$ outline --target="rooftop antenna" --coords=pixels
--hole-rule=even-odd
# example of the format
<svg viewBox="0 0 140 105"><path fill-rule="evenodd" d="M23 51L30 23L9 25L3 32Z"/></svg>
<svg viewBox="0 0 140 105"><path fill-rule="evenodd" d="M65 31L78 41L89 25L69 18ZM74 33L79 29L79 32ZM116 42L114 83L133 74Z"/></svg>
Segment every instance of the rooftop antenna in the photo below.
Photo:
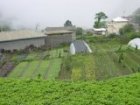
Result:
<svg viewBox="0 0 140 105"><path fill-rule="evenodd" d="M38 31L40 25L38 24L36 24L35 30Z"/></svg>

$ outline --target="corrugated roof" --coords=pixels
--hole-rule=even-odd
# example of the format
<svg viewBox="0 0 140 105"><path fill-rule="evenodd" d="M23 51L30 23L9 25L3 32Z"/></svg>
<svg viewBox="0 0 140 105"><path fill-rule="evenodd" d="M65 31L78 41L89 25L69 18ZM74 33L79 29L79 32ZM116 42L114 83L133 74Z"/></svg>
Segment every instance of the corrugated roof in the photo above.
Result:
<svg viewBox="0 0 140 105"><path fill-rule="evenodd" d="M66 27L48 27L44 30L49 31L50 31L59 30L57 31L62 30L75 31L76 29L76 27L74 26L70 26Z"/></svg>
<svg viewBox="0 0 140 105"><path fill-rule="evenodd" d="M33 38L46 37L46 35L42 34L44 33L29 30L19 30L21 31L16 31L4 32L0 32L0 41L10 41L15 40L26 39Z"/></svg>
<svg viewBox="0 0 140 105"><path fill-rule="evenodd" d="M49 35L58 34L72 33L75 32L76 28L74 27L47 27L45 30L45 34Z"/></svg>
<svg viewBox="0 0 140 105"><path fill-rule="evenodd" d="M69 33L73 33L73 31L63 30L56 30L52 31L48 31L44 33L48 35L55 34L62 34Z"/></svg>

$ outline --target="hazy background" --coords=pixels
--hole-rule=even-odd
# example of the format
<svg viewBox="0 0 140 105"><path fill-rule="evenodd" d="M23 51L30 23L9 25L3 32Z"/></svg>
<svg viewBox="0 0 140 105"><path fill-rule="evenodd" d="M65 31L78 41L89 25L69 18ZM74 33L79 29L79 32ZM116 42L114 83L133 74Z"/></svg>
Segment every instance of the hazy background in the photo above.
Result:
<svg viewBox="0 0 140 105"><path fill-rule="evenodd" d="M140 0L0 0L0 21L7 24L10 24L16 28L25 28L23 27L34 28L38 24L39 24L41 29L42 28L49 26L63 26L64 22L68 19L72 21L73 24L77 26L81 26L85 28L90 28L93 26L95 14L98 12L102 11L106 13L110 19L119 16L125 16L130 15L133 11L139 7L140 7Z"/></svg>

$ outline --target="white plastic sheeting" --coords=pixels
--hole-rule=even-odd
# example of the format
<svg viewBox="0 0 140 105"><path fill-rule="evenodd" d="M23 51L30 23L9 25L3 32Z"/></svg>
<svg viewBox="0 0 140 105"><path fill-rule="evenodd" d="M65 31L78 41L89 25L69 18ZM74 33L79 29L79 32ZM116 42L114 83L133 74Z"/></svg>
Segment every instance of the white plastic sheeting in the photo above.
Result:
<svg viewBox="0 0 140 105"><path fill-rule="evenodd" d="M85 42L84 43L87 48L90 54L91 52L92 54L92 51L88 44Z"/></svg>
<svg viewBox="0 0 140 105"><path fill-rule="evenodd" d="M75 55L76 51L75 53L75 47L73 43L70 45L70 53L73 55Z"/></svg>
<svg viewBox="0 0 140 105"><path fill-rule="evenodd" d="M75 55L77 53L92 53L92 51L88 44L84 41L82 40L75 40L75 41L71 43L70 47L70 51L71 55Z"/></svg>
<svg viewBox="0 0 140 105"><path fill-rule="evenodd" d="M134 48L138 47L136 48L140 49L140 38L136 38L132 40L127 44L130 46Z"/></svg>

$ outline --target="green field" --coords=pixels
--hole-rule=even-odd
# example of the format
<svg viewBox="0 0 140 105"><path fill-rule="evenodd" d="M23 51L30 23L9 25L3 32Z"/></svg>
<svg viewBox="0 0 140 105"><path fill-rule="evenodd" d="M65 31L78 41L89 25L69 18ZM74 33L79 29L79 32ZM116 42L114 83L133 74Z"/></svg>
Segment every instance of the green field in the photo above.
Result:
<svg viewBox="0 0 140 105"><path fill-rule="evenodd" d="M62 58L66 55L65 54L63 50L64 49L56 49L54 50L36 53L35 52L27 55L24 59L20 60L16 56L15 54L12 59L13 60L18 60L19 62L19 63L12 71L8 76L8 77L13 78L38 78L39 74L41 78L45 79L49 79L53 80L59 76L59 73L61 69Z"/></svg>
<svg viewBox="0 0 140 105"><path fill-rule="evenodd" d="M140 51L138 50L133 49L127 46L127 43L122 43L118 38L110 39L106 37L92 37L90 36L85 39L88 43L90 46L93 52L92 54L78 54L74 56L69 56L64 62L63 60L64 64L62 70L63 72L60 73L60 77L61 79L80 80L103 80L111 78L130 74L135 73L140 71ZM119 60L121 55L123 55L123 59L120 63ZM66 75L67 75L67 77L63 76ZM69 59L69 61L66 60Z"/></svg>
<svg viewBox="0 0 140 105"><path fill-rule="evenodd" d="M103 80L115 77L132 74L140 71L140 51L138 50L133 49L127 46L127 43L122 42L120 39L114 38L110 39L102 36L100 37L87 36L86 38L85 36L85 41L89 44L93 52L92 54L79 54L72 56L68 53L68 48L70 47L64 48L55 48L51 50L41 51L36 51L26 54L20 54L16 55L16 54L12 55L11 60L12 61L16 61L16 65L14 69L9 75L9 77L14 78L20 78L18 77L25 78L36 78L40 77L44 79L55 80L53 79L67 80L71 80L75 81L82 80ZM123 59L120 62L120 57L121 55ZM66 52L64 51L67 50Z"/></svg>
<svg viewBox="0 0 140 105"><path fill-rule="evenodd" d="M48 81L36 79L35 80L31 79L5 79L0 78L0 104L3 105L139 105L140 103L140 75L138 72L137 74L133 74L132 76L123 77L119 78L115 78L110 80L97 82L93 81L83 82L82 81L76 82L53 81Z"/></svg>

